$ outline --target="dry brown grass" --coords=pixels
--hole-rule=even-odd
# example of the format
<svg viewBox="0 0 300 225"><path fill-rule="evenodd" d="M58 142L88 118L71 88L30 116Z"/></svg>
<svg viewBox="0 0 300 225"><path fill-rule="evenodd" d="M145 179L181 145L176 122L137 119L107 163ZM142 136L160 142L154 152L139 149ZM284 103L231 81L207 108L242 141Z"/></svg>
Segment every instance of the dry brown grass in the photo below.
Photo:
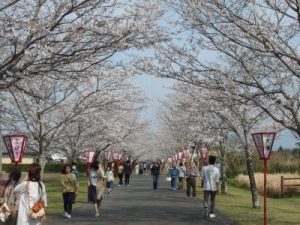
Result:
<svg viewBox="0 0 300 225"><path fill-rule="evenodd" d="M299 174L279 173L281 174L268 174L267 177L267 192L268 196L280 196L281 192L281 176L283 176L286 178L299 178L300 176ZM237 186L244 187L246 186L249 187L249 179L248 175L239 174L235 179L235 183ZM263 192L264 178L264 174L262 173L255 173L255 178L258 192L262 194ZM293 180L289 181L285 181L285 184L299 184L300 186L300 180ZM300 191L298 188L296 191Z"/></svg>

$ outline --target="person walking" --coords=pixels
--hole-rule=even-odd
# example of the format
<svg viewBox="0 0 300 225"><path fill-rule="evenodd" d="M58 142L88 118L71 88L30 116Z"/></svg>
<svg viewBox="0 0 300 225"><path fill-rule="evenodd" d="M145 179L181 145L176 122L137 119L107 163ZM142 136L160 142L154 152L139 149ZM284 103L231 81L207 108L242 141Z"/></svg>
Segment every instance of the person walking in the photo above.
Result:
<svg viewBox="0 0 300 225"><path fill-rule="evenodd" d="M113 187L114 189L114 177L113 172L110 166L109 168L108 166L106 175L107 181L107 186L106 186L108 190L107 191L108 194L110 194L112 190Z"/></svg>
<svg viewBox="0 0 300 225"><path fill-rule="evenodd" d="M172 190L176 190L176 185L178 172L175 164L174 163L169 171L169 175L171 178L171 186Z"/></svg>
<svg viewBox="0 0 300 225"><path fill-rule="evenodd" d="M103 181L104 177L104 173L103 169L99 166L99 162L98 161L94 161L91 166L91 168L88 172L88 178L89 176L88 183L88 202L94 203L93 204L95 212L95 217L99 217L100 213L101 203L103 198L104 188Z"/></svg>
<svg viewBox="0 0 300 225"><path fill-rule="evenodd" d="M139 164L136 164L135 167L135 174L138 175L139 175Z"/></svg>
<svg viewBox="0 0 300 225"><path fill-rule="evenodd" d="M130 186L129 181L130 183L130 176L132 173L132 167L129 160L128 159L124 165L125 182L125 186Z"/></svg>
<svg viewBox="0 0 300 225"><path fill-rule="evenodd" d="M2 186L3 184L4 188L2 195L2 207L7 207L6 209L10 214L2 224L9 225L16 225L17 223L17 216L19 203L19 199L17 195L14 190L15 187L19 184L21 176L21 172L19 168L20 167L14 167L12 168L11 168L8 176L8 180L4 180L0 182Z"/></svg>
<svg viewBox="0 0 300 225"><path fill-rule="evenodd" d="M178 169L177 167L178 179L178 187L179 191L181 189L183 189L183 184L184 178L186 175L186 168L184 167L182 162L180 162L179 165Z"/></svg>
<svg viewBox="0 0 300 225"><path fill-rule="evenodd" d="M209 216L210 218L214 218L216 217L214 213L215 205L215 199L218 188L219 178L220 176L218 168L215 167L216 157L211 155L208 160L209 164L209 165L202 168L201 173L201 186L203 187L204 195L204 200L203 204L204 208L204 217L208 217L208 208L210 204L210 207L209 212L210 210ZM209 199L210 197L210 201L209 203Z"/></svg>
<svg viewBox="0 0 300 225"><path fill-rule="evenodd" d="M72 206L76 197L78 194L78 188L76 176L72 173L71 172L71 166L69 165L65 165L63 168L61 178L62 192L64 207L64 216L67 218L71 218L72 208Z"/></svg>
<svg viewBox="0 0 300 225"><path fill-rule="evenodd" d="M159 179L160 173L160 163L156 162L158 163L153 164L151 168L151 174L153 178L153 190L157 190L158 186Z"/></svg>
<svg viewBox="0 0 300 225"><path fill-rule="evenodd" d="M143 165L143 169L145 174L147 173L148 164L145 162Z"/></svg>
<svg viewBox="0 0 300 225"><path fill-rule="evenodd" d="M72 162L72 166L71 173L75 175L78 188L77 186L77 190L79 190L79 172L77 168L77 163L76 162Z"/></svg>
<svg viewBox="0 0 300 225"><path fill-rule="evenodd" d="M124 169L123 163L121 163L118 167L118 174L119 182L118 186L122 186L123 185L123 181Z"/></svg>
<svg viewBox="0 0 300 225"><path fill-rule="evenodd" d="M44 207L47 207L47 198L45 186L41 180L41 166L37 163L32 163L28 168L28 174L24 181L15 187L15 192L19 197L19 203L17 221L17 225L39 225L46 222L46 217L44 214L41 218L35 219L30 219L27 214L27 213L37 201L42 200L44 201Z"/></svg>
<svg viewBox="0 0 300 225"><path fill-rule="evenodd" d="M139 174L140 176L143 175L144 170L143 163L140 163L139 168Z"/></svg>
<svg viewBox="0 0 300 225"><path fill-rule="evenodd" d="M186 173L186 177L187 191L186 189L187 198L188 200L191 196L191 188L192 190L192 196L194 200L196 197L196 177L200 175L199 174L195 165L194 162L188 162L187 165Z"/></svg>

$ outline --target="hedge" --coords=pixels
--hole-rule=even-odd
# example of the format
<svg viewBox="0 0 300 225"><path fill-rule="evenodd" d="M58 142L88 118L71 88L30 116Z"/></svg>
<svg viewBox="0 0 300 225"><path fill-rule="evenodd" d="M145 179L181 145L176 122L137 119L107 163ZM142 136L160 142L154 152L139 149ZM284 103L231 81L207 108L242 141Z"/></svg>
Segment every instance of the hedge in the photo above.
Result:
<svg viewBox="0 0 300 225"><path fill-rule="evenodd" d="M45 165L44 172L47 173L61 173L62 169L65 164L57 163L48 163ZM78 163L77 166L78 171L81 172L85 172L87 169L87 164L85 163ZM14 164L3 164L2 166L2 170L6 172L8 172L10 169L11 168L15 166ZM20 167L21 171L26 172L29 165L27 164L19 164L18 166Z"/></svg>

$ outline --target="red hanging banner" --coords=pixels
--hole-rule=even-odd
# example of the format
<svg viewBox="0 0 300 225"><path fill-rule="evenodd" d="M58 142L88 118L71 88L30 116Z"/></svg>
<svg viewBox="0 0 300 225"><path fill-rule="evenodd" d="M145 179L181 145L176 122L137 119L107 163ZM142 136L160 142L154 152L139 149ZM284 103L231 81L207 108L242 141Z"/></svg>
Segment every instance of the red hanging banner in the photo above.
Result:
<svg viewBox="0 0 300 225"><path fill-rule="evenodd" d="M12 163L16 163L17 164L22 162L23 155L26 148L27 140L27 136L25 135L6 135L2 137L4 138L3 139L8 152Z"/></svg>

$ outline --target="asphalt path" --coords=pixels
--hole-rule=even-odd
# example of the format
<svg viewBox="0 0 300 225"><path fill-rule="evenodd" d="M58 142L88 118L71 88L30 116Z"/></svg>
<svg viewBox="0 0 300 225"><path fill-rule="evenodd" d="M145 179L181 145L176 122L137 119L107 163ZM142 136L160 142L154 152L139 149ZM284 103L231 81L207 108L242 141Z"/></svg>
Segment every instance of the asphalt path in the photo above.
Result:
<svg viewBox="0 0 300 225"><path fill-rule="evenodd" d="M178 190L174 191L170 189L170 182L167 182L164 177L160 177L159 185L156 191L152 190L152 177L148 175L142 176L132 176L130 182L130 186L123 186L114 188L111 194L105 194L100 212L100 216L96 218L92 204L86 203L77 203L73 210L71 219L63 218L63 213L56 215L47 222L47 225L97 225L101 224L106 225L170 225L191 225L189 224L206 225L216 224L223 225L237 225L224 216L220 212L216 211L216 218L210 219L204 219L203 215L202 196L198 196L196 200L191 199L187 200L184 190ZM216 198L216 206L218 202L218 195Z"/></svg>

